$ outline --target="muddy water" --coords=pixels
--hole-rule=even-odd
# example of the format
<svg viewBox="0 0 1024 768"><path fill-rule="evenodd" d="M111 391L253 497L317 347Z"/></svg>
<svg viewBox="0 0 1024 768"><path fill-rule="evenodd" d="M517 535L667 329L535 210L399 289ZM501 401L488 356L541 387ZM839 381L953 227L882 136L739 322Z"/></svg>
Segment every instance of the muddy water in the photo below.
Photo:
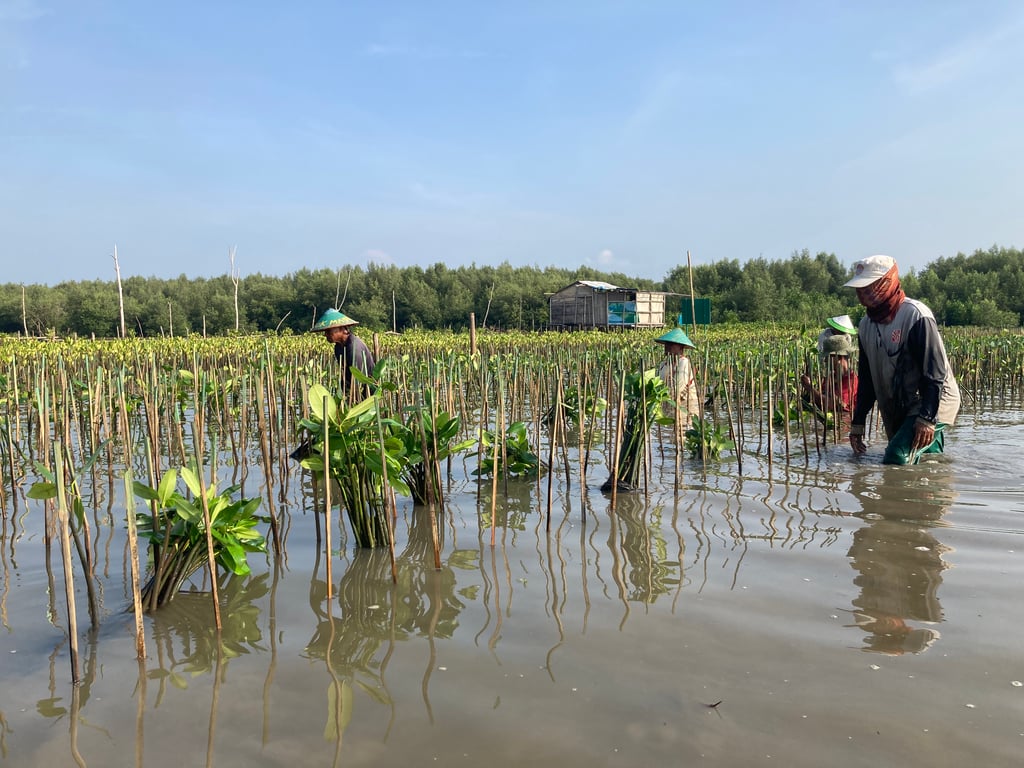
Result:
<svg viewBox="0 0 1024 768"><path fill-rule="evenodd" d="M287 557L279 566L252 556L253 576L223 584L224 624L219 654L208 596L190 593L146 621L147 659L135 660L120 522L98 526L103 613L98 633L81 632L82 686L71 686L60 564L54 561L51 593L37 508L23 501L3 530L0 653L0 764L7 766L297 766L438 765L631 766L676 765L889 766L1019 766L1024 743L1024 621L1019 590L1024 577L1023 411L963 415L942 457L916 467L882 467L880 444L859 460L845 446L793 451L788 464L776 440L770 467L765 446L748 445L740 477L734 460L702 468L687 458L678 476L672 447L657 444L647 496L619 496L615 511L598 489L608 468L592 465L586 491L553 477L549 522L547 480L501 488L492 543L491 500L456 467L444 515L440 569L436 571L428 525L410 508L401 509L395 585L388 553L356 551L343 542L332 557L329 599L326 560L318 556L310 503L296 474L286 502ZM123 514L123 503L106 501L114 520ZM79 621L87 626L84 595L79 594Z"/></svg>

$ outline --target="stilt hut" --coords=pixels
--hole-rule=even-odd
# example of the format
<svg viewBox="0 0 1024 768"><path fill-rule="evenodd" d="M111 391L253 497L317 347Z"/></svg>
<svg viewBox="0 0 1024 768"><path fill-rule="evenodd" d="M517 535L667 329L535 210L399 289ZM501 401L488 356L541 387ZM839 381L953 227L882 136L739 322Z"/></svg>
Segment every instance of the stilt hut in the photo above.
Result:
<svg viewBox="0 0 1024 768"><path fill-rule="evenodd" d="M579 280L549 296L549 328L554 329L590 329L639 328L662 327L665 323L665 292L650 291L619 287L603 281Z"/></svg>

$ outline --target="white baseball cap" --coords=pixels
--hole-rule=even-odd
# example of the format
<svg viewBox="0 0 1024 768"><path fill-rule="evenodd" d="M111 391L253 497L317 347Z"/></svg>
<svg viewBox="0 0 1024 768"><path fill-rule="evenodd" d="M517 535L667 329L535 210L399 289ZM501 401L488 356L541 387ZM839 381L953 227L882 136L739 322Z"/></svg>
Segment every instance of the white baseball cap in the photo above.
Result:
<svg viewBox="0 0 1024 768"><path fill-rule="evenodd" d="M853 277L845 283L844 287L860 288L868 286L885 276L896 263L892 257L885 255L873 255L854 262L853 267Z"/></svg>

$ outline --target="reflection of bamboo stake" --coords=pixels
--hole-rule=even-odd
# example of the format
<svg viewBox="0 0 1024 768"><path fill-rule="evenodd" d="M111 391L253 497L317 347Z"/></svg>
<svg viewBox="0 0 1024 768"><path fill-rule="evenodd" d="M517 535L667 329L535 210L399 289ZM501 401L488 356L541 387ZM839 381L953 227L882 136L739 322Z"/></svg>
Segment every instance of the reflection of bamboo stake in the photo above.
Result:
<svg viewBox="0 0 1024 768"><path fill-rule="evenodd" d="M277 634L276 611L276 596L282 565L276 560L273 564L273 579L269 593L268 628L268 634L270 646L270 657L262 693L262 734L261 743L264 747L269 743L270 731L270 709L271 691L277 664Z"/></svg>
<svg viewBox="0 0 1024 768"><path fill-rule="evenodd" d="M326 605L330 630L325 656L325 663L332 681L331 685L334 695L334 708L332 714L334 719L335 743L335 748L332 765L338 765L340 759L344 718L343 714L344 702L344 691L342 682L334 669L332 661L333 647L336 633L330 585L328 580L328 585ZM329 553L327 560L327 574L330 574L330 562L331 558Z"/></svg>
<svg viewBox="0 0 1024 768"><path fill-rule="evenodd" d="M223 674L221 668L223 661L222 647L220 637L220 627L218 622L217 653L216 666L214 670L213 685L208 731L208 736L206 760L206 768L212 768L213 762L219 694Z"/></svg>
<svg viewBox="0 0 1024 768"><path fill-rule="evenodd" d="M77 621L74 590L73 566L71 556L70 525L64 481L63 462L60 439L54 441L55 476L57 484L57 511L62 550L62 560L64 571L65 592L67 605L69 642L71 660L72 682L76 687L80 680L78 657Z"/></svg>
<svg viewBox="0 0 1024 768"><path fill-rule="evenodd" d="M138 662L138 681L136 690L137 696L136 719L135 762L136 768L143 768L144 742L144 716L146 704L146 667L144 658L139 657Z"/></svg>
<svg viewBox="0 0 1024 768"><path fill-rule="evenodd" d="M325 499L325 539L326 555L325 574L327 587L326 595L329 602L332 598L333 582L332 567L331 526L332 528L331 513L332 504L331 499L330 456L329 435L328 400L326 395L322 401L324 449L323 447Z"/></svg>
<svg viewBox="0 0 1024 768"><path fill-rule="evenodd" d="M79 750L77 741L79 720L81 716L81 688L76 684L72 686L69 716L70 720L69 731L70 750L73 759L77 766L81 768L86 768L86 763Z"/></svg>
<svg viewBox="0 0 1024 768"><path fill-rule="evenodd" d="M390 559L393 583L397 583L397 571L393 517L392 512L397 518L397 511L394 503L388 476L387 456L384 445L384 438L380 410L376 407L375 411L382 469L381 483L385 509L384 513L387 525Z"/></svg>
<svg viewBox="0 0 1024 768"><path fill-rule="evenodd" d="M132 488L131 472L130 465L124 472L124 484L127 510L126 515L128 527L128 538L132 584L133 607L135 620L137 659L145 659L145 635L142 615L143 611L140 589L140 570L138 550L135 504Z"/></svg>

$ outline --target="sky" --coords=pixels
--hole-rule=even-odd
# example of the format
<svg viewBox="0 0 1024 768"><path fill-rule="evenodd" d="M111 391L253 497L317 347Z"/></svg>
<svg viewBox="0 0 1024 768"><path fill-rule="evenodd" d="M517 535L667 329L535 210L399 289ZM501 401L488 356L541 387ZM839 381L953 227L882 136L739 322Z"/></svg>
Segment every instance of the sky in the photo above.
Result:
<svg viewBox="0 0 1024 768"><path fill-rule="evenodd" d="M115 279L114 248L122 276L276 275L350 265L499 265L597 269L660 281L680 265L756 258L783 260L804 249L835 254L843 265L876 252L893 255L904 272L961 252L1024 245L1024 4L1015 0L811 0L807 2L643 0L244 1L0 0L0 284Z"/></svg>

